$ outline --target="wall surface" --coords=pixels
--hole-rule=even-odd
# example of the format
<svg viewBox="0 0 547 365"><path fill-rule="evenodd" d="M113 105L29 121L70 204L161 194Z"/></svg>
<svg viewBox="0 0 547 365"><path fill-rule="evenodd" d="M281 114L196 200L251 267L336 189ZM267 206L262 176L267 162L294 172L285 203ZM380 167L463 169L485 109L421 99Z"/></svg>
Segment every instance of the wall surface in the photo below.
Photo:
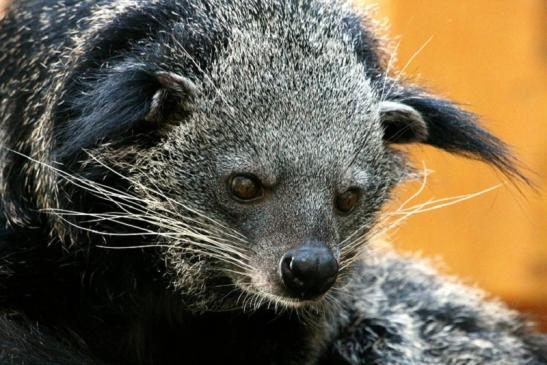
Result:
<svg viewBox="0 0 547 365"><path fill-rule="evenodd" d="M4 10L7 5L8 1L6 0L0 0L0 19L3 16Z"/></svg>

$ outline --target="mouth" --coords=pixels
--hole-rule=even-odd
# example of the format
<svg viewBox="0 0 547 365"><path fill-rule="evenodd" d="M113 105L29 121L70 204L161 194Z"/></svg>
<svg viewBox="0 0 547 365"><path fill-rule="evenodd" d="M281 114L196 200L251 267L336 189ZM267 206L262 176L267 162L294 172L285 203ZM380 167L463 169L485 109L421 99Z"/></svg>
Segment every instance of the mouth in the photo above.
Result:
<svg viewBox="0 0 547 365"><path fill-rule="evenodd" d="M236 282L236 286L241 290L242 294L240 294L238 299L244 311L249 310L255 310L259 308L273 309L276 311L286 309L299 309L316 307L321 304L326 296L326 293L312 298L300 298L287 295L275 294L266 290L261 290L247 284L239 283Z"/></svg>
<svg viewBox="0 0 547 365"><path fill-rule="evenodd" d="M319 293L315 292L312 296L305 292L299 292L288 288L280 279L278 275L270 275L266 276L256 272L252 277L238 278L232 278L232 282L238 289L238 293L234 295L235 305L246 310L255 310L259 308L273 309L276 311L286 309L308 309L321 307L325 302L325 300L331 291L331 287L334 286L335 282L329 282L327 287Z"/></svg>

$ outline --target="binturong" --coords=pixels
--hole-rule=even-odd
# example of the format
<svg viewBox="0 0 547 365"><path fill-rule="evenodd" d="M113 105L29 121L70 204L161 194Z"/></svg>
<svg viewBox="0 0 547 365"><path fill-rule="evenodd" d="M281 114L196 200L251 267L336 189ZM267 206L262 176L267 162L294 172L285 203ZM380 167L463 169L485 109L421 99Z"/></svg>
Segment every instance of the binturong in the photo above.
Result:
<svg viewBox="0 0 547 365"><path fill-rule="evenodd" d="M504 143L479 126L471 114L388 71L389 55L367 10L359 11L340 0L15 0L0 24L0 364L267 364L330 365L487 364L547 364L547 341L528 321L480 291L438 274L425 260L375 248L374 239L386 227L382 209L395 186L417 174L404 157L403 145L424 144L489 163L509 176L520 176Z"/></svg>

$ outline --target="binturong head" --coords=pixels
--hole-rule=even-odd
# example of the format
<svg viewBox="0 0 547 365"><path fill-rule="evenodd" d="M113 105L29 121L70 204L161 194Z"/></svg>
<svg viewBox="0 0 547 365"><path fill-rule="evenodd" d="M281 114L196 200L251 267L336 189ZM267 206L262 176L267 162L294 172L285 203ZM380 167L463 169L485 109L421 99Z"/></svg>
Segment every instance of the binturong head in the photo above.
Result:
<svg viewBox="0 0 547 365"><path fill-rule="evenodd" d="M56 134L52 157L85 178L77 184L57 176L58 192L46 206L83 212L66 229L73 238L82 227L102 236L102 247L156 247L139 253L150 259L165 280L153 284L180 295L185 307L199 311L270 306L304 307L322 302L347 280L359 255L367 254L367 243L393 188L412 172L397 145L421 143L487 162L510 174L517 174L505 145L478 125L473 115L446 101L387 73L384 52L367 18L342 1L300 0L200 1L183 9L182 2L159 0L145 11L136 6L119 16L124 18L100 27L109 34L90 34L103 42L87 50L63 85L62 102L55 112ZM123 24L138 24L142 29L123 30ZM90 210L91 198L81 199L82 194L89 194L96 202ZM55 227L64 227L59 219Z"/></svg>

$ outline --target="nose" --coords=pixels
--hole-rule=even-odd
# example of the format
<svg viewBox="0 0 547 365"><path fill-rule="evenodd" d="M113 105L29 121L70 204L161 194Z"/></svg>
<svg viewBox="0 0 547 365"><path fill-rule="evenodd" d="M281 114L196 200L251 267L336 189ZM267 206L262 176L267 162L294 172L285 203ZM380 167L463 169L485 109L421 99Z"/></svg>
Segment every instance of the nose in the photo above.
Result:
<svg viewBox="0 0 547 365"><path fill-rule="evenodd" d="M304 299L311 299L319 296L327 291L335 282L338 271L338 264L330 248L321 242L310 242L287 252L282 258L280 262L280 273L282 281L285 287L292 296L298 297Z"/></svg>

